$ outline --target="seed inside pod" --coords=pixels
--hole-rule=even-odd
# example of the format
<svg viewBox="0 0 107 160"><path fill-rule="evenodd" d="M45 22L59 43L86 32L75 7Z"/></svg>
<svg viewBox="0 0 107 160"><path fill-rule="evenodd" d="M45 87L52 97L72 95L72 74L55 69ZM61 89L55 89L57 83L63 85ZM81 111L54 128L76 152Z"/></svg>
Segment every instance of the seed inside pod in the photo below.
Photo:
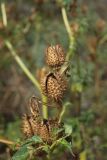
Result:
<svg viewBox="0 0 107 160"><path fill-rule="evenodd" d="M65 61L65 55L64 50L62 46L57 44L58 45L53 46L49 46L46 50L46 55L45 59L46 57L46 62L48 66L53 67L60 67L62 64L63 66L63 64Z"/></svg>
<svg viewBox="0 0 107 160"><path fill-rule="evenodd" d="M67 88L67 81L64 76L60 74L57 72L55 73L51 73L46 76L46 77L41 80L41 88L44 94L49 97L57 101L61 100L62 99L65 92Z"/></svg>

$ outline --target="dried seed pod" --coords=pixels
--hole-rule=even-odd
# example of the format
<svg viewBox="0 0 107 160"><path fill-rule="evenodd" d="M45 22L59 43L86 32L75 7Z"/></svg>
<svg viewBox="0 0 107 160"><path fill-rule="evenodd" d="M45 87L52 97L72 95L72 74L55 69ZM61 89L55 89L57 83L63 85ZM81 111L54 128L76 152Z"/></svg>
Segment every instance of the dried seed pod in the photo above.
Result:
<svg viewBox="0 0 107 160"><path fill-rule="evenodd" d="M50 140L50 136L48 126L45 124L41 123L39 130L39 135L42 139L44 142L48 142L49 144Z"/></svg>
<svg viewBox="0 0 107 160"><path fill-rule="evenodd" d="M63 64L65 61L65 54L63 49L62 46L57 44L58 45L53 46L49 46L46 51L46 62L48 66L53 67L60 67L62 64L63 66Z"/></svg>
<svg viewBox="0 0 107 160"><path fill-rule="evenodd" d="M29 120L30 123L34 134L37 135L38 135L39 131L39 127L42 120L42 118L40 112L40 104L38 100L34 95L33 98L32 96L29 102L30 109L31 113L31 116Z"/></svg>
<svg viewBox="0 0 107 160"><path fill-rule="evenodd" d="M29 120L32 130L34 134L34 135L38 135L39 133L40 123L41 122L34 118L36 117L32 116L31 116Z"/></svg>
<svg viewBox="0 0 107 160"><path fill-rule="evenodd" d="M26 138L32 137L33 135L33 133L31 125L29 121L30 117L25 114L24 114L22 118L22 130L23 134L27 137Z"/></svg>
<svg viewBox="0 0 107 160"><path fill-rule="evenodd" d="M59 128L58 121L56 120L50 119L49 121L48 119L49 131L49 132L51 136L51 141L52 141L56 140L58 135L57 136L57 131Z"/></svg>
<svg viewBox="0 0 107 160"><path fill-rule="evenodd" d="M67 81L64 76L57 72L55 73L51 73L46 76L46 77L41 80L41 88L44 94L49 97L57 101L61 100L62 99L65 92L67 88Z"/></svg>
<svg viewBox="0 0 107 160"><path fill-rule="evenodd" d="M62 136L63 133L63 124L58 122L58 119L49 119L48 121L49 127L49 131L53 140L56 138L56 139ZM58 131L58 129L62 129L60 132L53 132L54 130Z"/></svg>
<svg viewBox="0 0 107 160"><path fill-rule="evenodd" d="M49 129L50 133L51 132L53 128L58 128L62 126L60 125L62 124L58 123L58 119L49 119L48 121Z"/></svg>
<svg viewBox="0 0 107 160"><path fill-rule="evenodd" d="M47 144L51 144L55 139L57 139L59 134L56 134L58 133L54 131L56 131L62 127L61 124L58 123L58 119L48 119L50 120L45 121L47 122L41 123L39 131L39 135L42 139L43 141L49 143Z"/></svg>
<svg viewBox="0 0 107 160"><path fill-rule="evenodd" d="M31 97L31 98L29 102L29 105L32 116L36 119L34 120L37 120L41 117L40 112L40 105L37 98L35 96Z"/></svg>
<svg viewBox="0 0 107 160"><path fill-rule="evenodd" d="M57 137L58 139L58 134L56 132L52 132L55 130L60 128L62 126L58 123L58 119L53 119L55 120L51 119L47 120L43 119L42 118L40 114L39 102L37 98L33 96L30 100L30 109L31 113L30 116L29 116L25 114L22 119L22 129L23 133L27 139L28 138L29 138L33 136L33 135L37 135L41 137L43 141L49 143L47 144L51 144ZM56 81L56 77L60 79L60 76L56 74L54 75L56 76L55 78L53 74L53 79L54 77ZM61 80L60 81L61 83Z"/></svg>
<svg viewBox="0 0 107 160"><path fill-rule="evenodd" d="M64 131L63 124L58 122L58 119L49 119L48 121L48 125L50 136L51 142L55 141L57 139L62 137L64 132L62 131Z"/></svg>
<svg viewBox="0 0 107 160"><path fill-rule="evenodd" d="M45 67L39 69L37 69L36 74L36 76L38 80L39 82L41 78L45 76L43 75L46 75L48 72L49 68Z"/></svg>

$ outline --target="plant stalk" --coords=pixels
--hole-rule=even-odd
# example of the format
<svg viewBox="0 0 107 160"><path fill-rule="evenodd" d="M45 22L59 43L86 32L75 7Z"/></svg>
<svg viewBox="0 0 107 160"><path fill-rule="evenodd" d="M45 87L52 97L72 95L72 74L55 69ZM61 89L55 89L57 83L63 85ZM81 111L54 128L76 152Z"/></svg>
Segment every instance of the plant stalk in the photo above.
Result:
<svg viewBox="0 0 107 160"><path fill-rule="evenodd" d="M43 103L44 101L46 102L42 104L43 117L44 119L48 119L48 115L47 104L46 106L47 99L42 93L41 88L39 83L33 75L26 66L21 59L17 54L14 49L11 43L7 40L6 39L5 43L11 54L16 61L18 65L19 65L22 70L33 84L34 84L35 87L38 88L39 91L41 95Z"/></svg>
<svg viewBox="0 0 107 160"><path fill-rule="evenodd" d="M66 57L66 61L68 61L71 57L72 59L73 54L74 56L75 42L75 37L71 27L70 26L66 11L66 10L63 6L62 9L61 9L63 21L65 25L66 30L68 34L69 40L69 49L68 53Z"/></svg>
<svg viewBox="0 0 107 160"><path fill-rule="evenodd" d="M1 7L2 19L4 27L7 27L7 17L6 12L5 3L3 1L1 4Z"/></svg>

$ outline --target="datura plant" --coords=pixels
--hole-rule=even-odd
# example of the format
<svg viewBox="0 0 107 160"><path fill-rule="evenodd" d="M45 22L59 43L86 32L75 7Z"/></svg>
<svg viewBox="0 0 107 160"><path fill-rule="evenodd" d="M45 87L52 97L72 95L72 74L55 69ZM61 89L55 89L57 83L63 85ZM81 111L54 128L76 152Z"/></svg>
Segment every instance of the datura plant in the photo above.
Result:
<svg viewBox="0 0 107 160"><path fill-rule="evenodd" d="M64 50L62 46L57 44L58 45L53 46L49 46L46 50L45 55L45 59L47 66L47 70L40 79L41 92L46 99L46 103L38 97L34 96L34 95L30 98L29 103L29 114L25 113L22 118L22 124L21 129L24 136L24 142L22 142L15 153L12 158L12 160L37 159L39 156L43 159L52 159L51 156L57 151L55 150L62 149L60 150L68 149L71 153L73 156L72 147L72 127L62 122L62 116L64 112L63 101L65 94L68 90L68 77L66 76L66 72L69 66L68 64L69 64L66 60L66 56ZM58 114L54 116L54 118L49 117L45 118L44 119L42 112L42 108L45 106L43 105L47 105L48 111L54 109L52 108L56 108Z"/></svg>

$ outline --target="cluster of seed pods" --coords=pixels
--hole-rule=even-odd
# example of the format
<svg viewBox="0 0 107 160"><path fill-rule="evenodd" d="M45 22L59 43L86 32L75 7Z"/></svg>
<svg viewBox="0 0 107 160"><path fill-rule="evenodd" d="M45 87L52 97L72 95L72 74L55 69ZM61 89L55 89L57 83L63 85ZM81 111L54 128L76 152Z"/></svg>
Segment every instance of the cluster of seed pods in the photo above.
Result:
<svg viewBox="0 0 107 160"><path fill-rule="evenodd" d="M30 110L30 114L29 115L25 114L23 115L22 120L22 131L25 137L28 138L32 137L32 136L36 135L40 136L43 141L49 144L51 144L54 140L58 138L59 135L54 133L53 135L53 129L59 129L63 126L62 125L60 122L59 124L57 119L54 119L44 120L41 115L40 110L40 105L38 100L34 95L30 100L29 106Z"/></svg>
<svg viewBox="0 0 107 160"><path fill-rule="evenodd" d="M45 56L46 64L49 66L52 71L53 68L53 72L50 72L41 79L41 88L43 92L43 94L44 94L48 97L55 100L56 102L61 101L67 88L67 81L65 75L61 74L59 71L62 65L64 64L65 60L65 55L64 50L61 45L57 45L53 46L49 46L46 50Z"/></svg>
<svg viewBox="0 0 107 160"><path fill-rule="evenodd" d="M67 81L65 75L64 75L60 73L60 69L64 63L65 61L65 54L63 49L61 45L56 45L54 46L49 46L46 50L45 57L46 63L53 72L50 71L47 75L46 73L42 78L41 76L41 83L40 81L42 91L44 95L58 103L62 100L65 92L67 88ZM29 138L33 136L33 135L37 135L41 137L43 141L49 143L49 144L53 142L59 135L53 134L53 129L59 129L63 126L62 125L56 117L56 119L52 119L44 120L41 115L40 112L40 104L38 100L34 95L30 100L29 106L30 110L30 115L25 114L22 119L22 131L26 138Z"/></svg>

